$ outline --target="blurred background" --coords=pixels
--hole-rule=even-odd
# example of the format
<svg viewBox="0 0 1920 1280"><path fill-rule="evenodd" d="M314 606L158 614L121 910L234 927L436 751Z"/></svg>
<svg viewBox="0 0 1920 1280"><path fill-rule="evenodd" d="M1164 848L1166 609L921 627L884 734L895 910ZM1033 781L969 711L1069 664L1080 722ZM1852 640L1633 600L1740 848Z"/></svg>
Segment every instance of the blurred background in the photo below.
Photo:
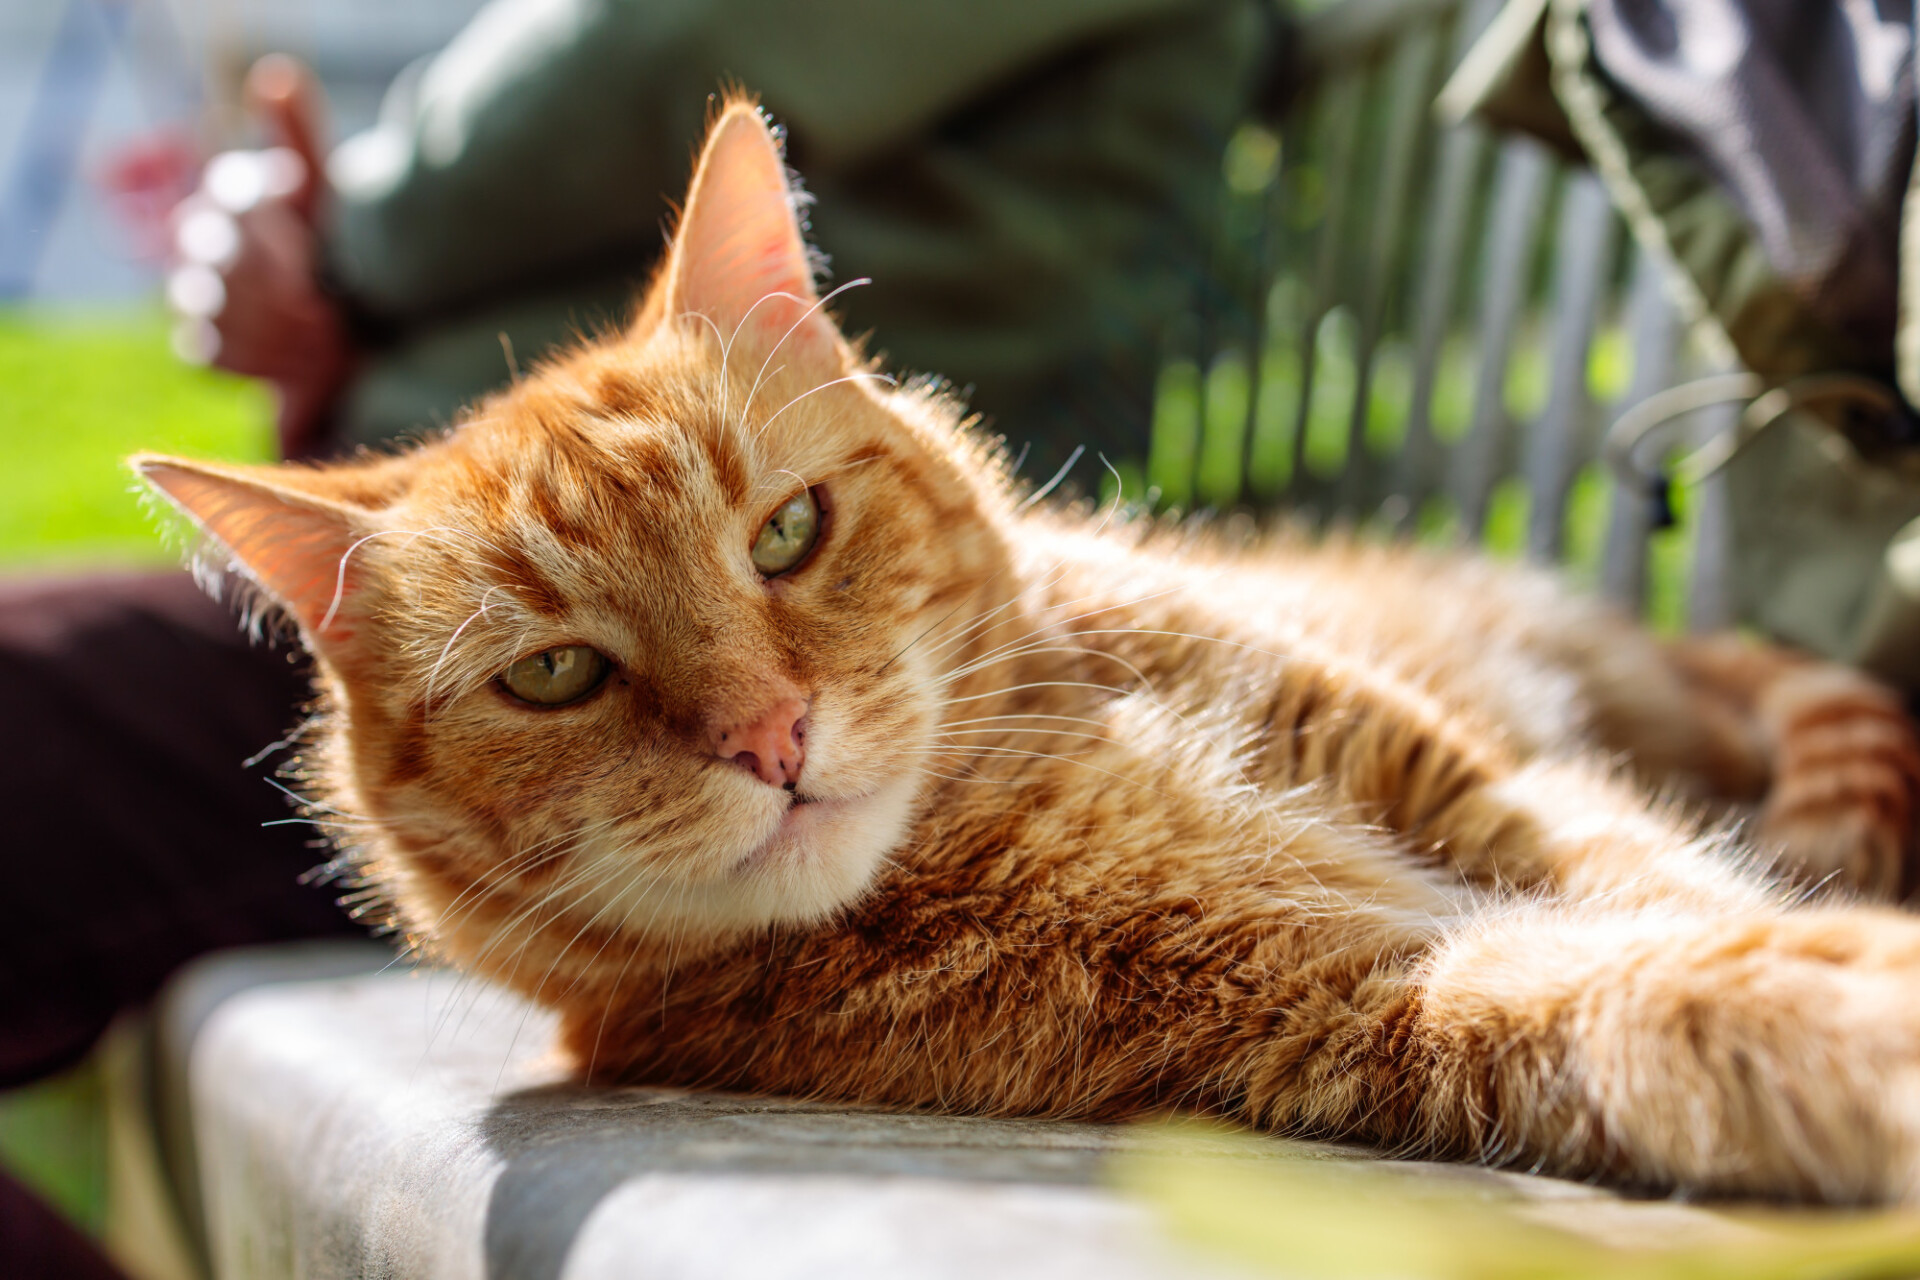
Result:
<svg viewBox="0 0 1920 1280"><path fill-rule="evenodd" d="M197 183L203 157L225 148L260 144L239 100L244 70L265 50L287 50L307 60L325 84L336 138L370 124L388 82L410 61L443 45L480 6L473 0L0 0L0 439L6 440L6 475L0 478L0 565L163 558L167 554L126 489L116 461L135 447L153 447L224 456L267 456L271 428L268 398L258 386L183 365L169 352L161 293L169 209Z"/></svg>
<svg viewBox="0 0 1920 1280"><path fill-rule="evenodd" d="M239 102L242 77L253 59L268 50L292 51L314 68L326 87L336 138L370 124L387 85L406 63L445 44L480 5L476 0L0 0L0 450L0 573L76 564L166 562L172 555L133 496L119 460L138 447L205 455L267 458L272 446L271 398L258 384L181 363L169 349L167 316L161 300L168 210L197 183L203 157L221 149L260 143ZM100 1224L107 1157L92 1067L0 1100L0 1159L90 1228Z"/></svg>
<svg viewBox="0 0 1920 1280"><path fill-rule="evenodd" d="M372 123L387 85L407 63L444 45L481 5L475 0L9 0L0 3L0 226L0 296L13 305L134 305L152 302L158 284L164 214L195 183L204 153L253 141L239 97L244 70L265 50L293 52L314 69L327 88L335 136L344 137Z"/></svg>
<svg viewBox="0 0 1920 1280"><path fill-rule="evenodd" d="M1165 509L1272 502L1370 509L1406 487L1405 468L1361 466L1485 439L1464 496L1427 457L1413 498L1390 521L1438 539L1463 534L1509 554L1526 547L1529 488L1517 469L1516 427L1548 414L1591 436L1601 409L1724 355L1701 350L1637 373L1628 295L1638 258L1589 179L1583 189L1534 142L1511 139L1495 154L1479 126L1446 131L1446 155L1430 121L1405 129L1429 104L1406 87L1434 91L1496 3L1295 0L1280 7L1331 32L1317 56L1335 67L1290 115L1286 144L1271 121L1249 121L1224 147L1207 272L1188 317L1169 316L1148 449L1076 480ZM262 385L183 364L169 350L163 291L170 209L196 186L204 159L224 149L270 144L241 102L246 68L265 51L291 52L313 68L327 93L327 135L341 140L374 123L385 88L409 63L442 47L482 5L466 0L0 0L0 431L7 443L7 474L0 477L0 571L114 560L151 563L169 554L124 483L118 460L136 448L241 458L270 457L272 402ZM1583 447L1545 505L1566 526L1534 541L1590 579L1599 574L1611 480ZM1652 578L1626 589L1664 625L1710 625L1724 609L1684 597L1687 540L1669 536L1651 543ZM1605 277L1579 317L1577 362L1553 365L1555 291L1565 293L1569 224L1597 242L1582 268ZM1431 199L1453 200L1451 243L1425 243ZM1434 312L1435 259L1449 260ZM1384 196L1391 215L1353 212ZM1684 341L1663 323L1652 346Z"/></svg>

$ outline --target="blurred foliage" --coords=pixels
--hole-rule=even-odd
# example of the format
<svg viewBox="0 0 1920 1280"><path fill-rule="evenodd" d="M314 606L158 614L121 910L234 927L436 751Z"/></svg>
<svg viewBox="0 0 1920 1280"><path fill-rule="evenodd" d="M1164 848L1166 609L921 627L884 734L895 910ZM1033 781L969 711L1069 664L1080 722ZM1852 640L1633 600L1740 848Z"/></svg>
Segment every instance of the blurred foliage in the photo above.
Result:
<svg viewBox="0 0 1920 1280"><path fill-rule="evenodd" d="M0 480L0 564L97 561L164 563L173 558L137 498L123 459L136 450L153 449L206 457L265 459L271 447L271 409L268 394L256 384L182 366L169 350L165 321L156 311L28 311L0 309L0 436L7 462Z"/></svg>
<svg viewBox="0 0 1920 1280"><path fill-rule="evenodd" d="M103 1227L106 1159L101 1087L98 1072L89 1064L0 1097L0 1163L22 1182L36 1190L82 1228L96 1233Z"/></svg>
<svg viewBox="0 0 1920 1280"><path fill-rule="evenodd" d="M1257 382L1245 354L1229 349L1207 365L1177 357L1164 366L1157 386L1151 450L1144 472L1120 490L1161 511L1233 505L1246 493L1265 498L1286 491L1297 459L1315 479L1335 480L1347 466L1355 402L1361 391L1356 356L1358 323L1346 306L1328 310L1309 340L1303 332L1297 280L1281 280L1270 304L1269 342ZM1389 335L1374 353L1358 445L1378 457L1390 457L1402 447L1413 402L1412 356L1403 340ZM1592 462L1579 471L1565 503L1565 566L1574 581L1590 587L1598 582L1614 479L1604 466ZM1648 618L1657 629L1670 634L1684 629L1691 543L1685 532L1689 495L1677 488L1673 496L1676 526L1650 536L1648 568ZM1458 444L1472 421L1480 352L1470 336L1455 333L1442 344L1429 409L1434 436L1445 445ZM1516 422L1530 421L1544 409L1548 389L1549 351L1545 333L1534 325L1517 336L1502 389L1503 410ZM1494 556L1516 558L1524 549L1531 496L1523 479L1502 479L1492 493L1481 545ZM1618 404L1632 380L1631 347L1625 329L1616 323L1597 332L1589 351L1586 381L1597 404ZM1458 512L1444 495L1430 499L1412 521L1414 535L1437 546L1455 543L1461 537ZM1110 476L1103 485L1103 500L1114 493ZM1296 451L1296 423L1304 434ZM1302 383L1310 360L1311 382Z"/></svg>
<svg viewBox="0 0 1920 1280"><path fill-rule="evenodd" d="M1260 1274L1282 1275L1294 1280L1863 1280L1920 1275L1920 1217L1910 1213L1678 1206L1669 1202L1620 1200L1572 1184L1536 1184L1525 1194L1508 1176L1477 1170L1342 1159L1304 1148L1290 1157L1284 1144L1190 1124L1169 1126L1143 1153L1120 1160L1115 1180L1156 1208L1176 1239Z"/></svg>

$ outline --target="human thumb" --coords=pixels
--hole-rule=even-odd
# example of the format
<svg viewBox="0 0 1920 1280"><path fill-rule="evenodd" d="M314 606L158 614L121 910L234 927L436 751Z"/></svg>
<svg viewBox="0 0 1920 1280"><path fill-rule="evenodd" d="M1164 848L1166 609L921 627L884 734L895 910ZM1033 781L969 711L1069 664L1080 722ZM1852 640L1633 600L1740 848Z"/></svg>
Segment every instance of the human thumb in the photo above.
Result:
<svg viewBox="0 0 1920 1280"><path fill-rule="evenodd" d="M293 152L302 162L306 175L290 197L296 209L310 223L315 220L325 180L325 97L317 77L304 63L286 54L274 53L259 58L248 71L245 88L249 109L264 126L270 143Z"/></svg>

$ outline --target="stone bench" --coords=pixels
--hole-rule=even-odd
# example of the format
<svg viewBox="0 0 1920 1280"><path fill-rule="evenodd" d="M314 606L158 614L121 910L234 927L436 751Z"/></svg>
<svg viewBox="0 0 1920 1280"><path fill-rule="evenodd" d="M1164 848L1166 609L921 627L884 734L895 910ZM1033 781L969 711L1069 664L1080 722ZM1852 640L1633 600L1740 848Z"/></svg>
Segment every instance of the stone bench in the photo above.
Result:
<svg viewBox="0 0 1920 1280"><path fill-rule="evenodd" d="M190 1227L185 1255L201 1254L219 1277L441 1277L468 1280L596 1280L613 1277L1089 1277L1117 1280L1245 1274L1168 1236L1155 1209L1116 1190L1106 1173L1116 1157L1168 1138L1148 1128L931 1116L656 1089L590 1089L571 1083L551 1050L552 1018L512 997L434 970L369 972L387 961L382 950L328 944L211 958L176 979L156 1014L146 1090L158 1139L152 1155ZM1685 1205L1628 1202L1573 1184L1452 1166L1391 1166L1515 1201L1560 1225L1604 1239L1639 1230L1659 1239L1712 1239L1725 1220ZM1177 1140L1195 1154L1261 1159L1310 1154L1360 1161L1366 1153L1277 1142L1249 1145L1190 1134Z"/></svg>

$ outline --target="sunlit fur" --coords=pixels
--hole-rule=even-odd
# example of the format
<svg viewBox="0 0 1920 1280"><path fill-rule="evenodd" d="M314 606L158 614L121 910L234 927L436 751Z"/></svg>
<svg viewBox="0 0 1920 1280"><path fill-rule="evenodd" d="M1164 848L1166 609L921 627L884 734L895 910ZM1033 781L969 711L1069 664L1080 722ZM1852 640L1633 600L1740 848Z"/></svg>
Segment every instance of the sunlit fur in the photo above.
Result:
<svg viewBox="0 0 1920 1280"><path fill-rule="evenodd" d="M778 157L759 117L737 102L721 116L672 259L635 325L532 374L440 440L400 457L317 468L227 468L142 459L142 471L293 615L319 658L320 706L303 763L315 813L418 947L560 1009L566 1046L592 1078L728 1087L994 1113L1113 1117L1184 1104L1264 1126L1662 1187L1853 1200L1911 1196L1920 1182L1920 921L1848 895L1897 896L1908 873L1919 753L1898 703L1860 676L1732 640L1665 644L1534 573L1455 555L1028 504L946 397L884 380L821 327L785 188L703 240L720 200L757 200ZM710 750L705 729L794 693L809 697L803 805ZM552 711L517 704L496 681L513 660L562 643L598 647L616 668L597 695ZM766 582L747 559L761 523L804 485L825 495L826 525L811 559ZM793 296L773 326L758 321L770 286ZM727 146L761 169L734 183Z"/></svg>

